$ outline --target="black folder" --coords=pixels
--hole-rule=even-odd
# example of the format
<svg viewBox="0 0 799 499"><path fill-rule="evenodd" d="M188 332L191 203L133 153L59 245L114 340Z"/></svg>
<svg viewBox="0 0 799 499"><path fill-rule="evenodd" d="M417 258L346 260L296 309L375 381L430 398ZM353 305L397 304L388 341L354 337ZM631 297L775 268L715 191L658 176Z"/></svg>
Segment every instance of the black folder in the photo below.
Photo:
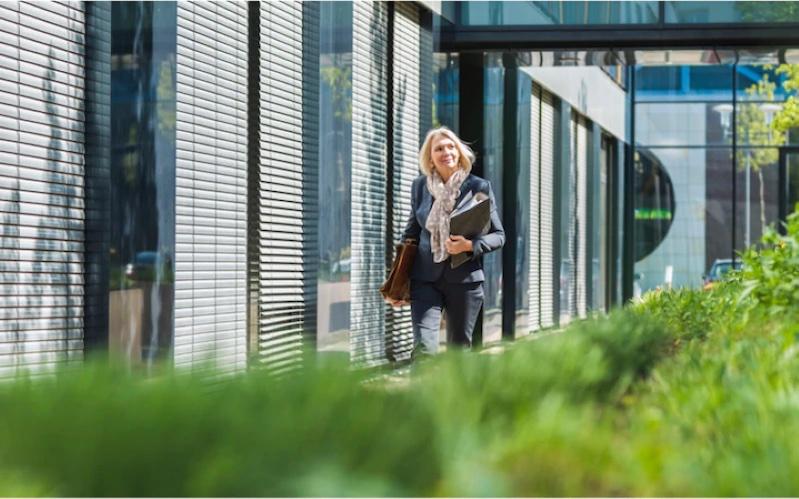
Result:
<svg viewBox="0 0 799 499"><path fill-rule="evenodd" d="M477 236L485 234L488 232L490 225L490 200L488 196L482 193L477 193L473 197L471 191L450 215L450 235L462 235L468 239L472 239ZM470 259L469 253L461 253L456 255L451 255L450 260L450 264L453 269L461 265Z"/></svg>

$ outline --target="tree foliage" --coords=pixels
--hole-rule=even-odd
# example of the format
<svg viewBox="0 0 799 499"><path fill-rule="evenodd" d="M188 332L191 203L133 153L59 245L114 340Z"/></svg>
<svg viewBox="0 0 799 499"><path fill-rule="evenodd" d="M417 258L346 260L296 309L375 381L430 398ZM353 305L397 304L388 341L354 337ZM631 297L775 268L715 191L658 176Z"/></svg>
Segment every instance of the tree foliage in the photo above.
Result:
<svg viewBox="0 0 799 499"><path fill-rule="evenodd" d="M782 109L777 113L772 124L774 130L784 133L793 128L799 127L799 101L796 94L799 92L799 65L793 64L782 64L777 68L775 72L781 75L785 75L785 79L782 85L785 90L789 95L782 105Z"/></svg>

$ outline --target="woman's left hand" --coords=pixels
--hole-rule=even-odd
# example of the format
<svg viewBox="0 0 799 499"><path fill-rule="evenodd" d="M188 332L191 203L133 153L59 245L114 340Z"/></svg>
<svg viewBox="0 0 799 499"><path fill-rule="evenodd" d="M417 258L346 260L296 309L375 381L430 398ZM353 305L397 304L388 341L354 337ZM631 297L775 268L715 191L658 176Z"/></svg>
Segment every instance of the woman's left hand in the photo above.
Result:
<svg viewBox="0 0 799 499"><path fill-rule="evenodd" d="M453 255L465 252L471 252L473 249L472 241L460 235L451 235L446 242L445 240L445 244L447 251L450 255Z"/></svg>

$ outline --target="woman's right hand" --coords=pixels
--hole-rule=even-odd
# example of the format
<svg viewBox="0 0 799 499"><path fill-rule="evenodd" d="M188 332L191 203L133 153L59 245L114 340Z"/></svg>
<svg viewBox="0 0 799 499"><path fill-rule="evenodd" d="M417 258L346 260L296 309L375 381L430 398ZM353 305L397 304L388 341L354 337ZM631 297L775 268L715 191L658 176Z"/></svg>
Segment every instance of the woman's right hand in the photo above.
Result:
<svg viewBox="0 0 799 499"><path fill-rule="evenodd" d="M396 308L411 304L410 303L410 302L403 300L393 300L389 298L386 298L385 301L391 306Z"/></svg>

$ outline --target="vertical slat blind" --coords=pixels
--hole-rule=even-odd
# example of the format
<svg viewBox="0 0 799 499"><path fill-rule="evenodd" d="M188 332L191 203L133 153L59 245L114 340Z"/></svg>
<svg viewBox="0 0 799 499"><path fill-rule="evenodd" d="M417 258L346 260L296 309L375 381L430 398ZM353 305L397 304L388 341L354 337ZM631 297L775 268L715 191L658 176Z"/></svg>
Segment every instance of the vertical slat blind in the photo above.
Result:
<svg viewBox="0 0 799 499"><path fill-rule="evenodd" d="M420 41L419 11L417 6L410 3L403 2L395 4L393 55L393 136L394 143L393 156L393 206L391 207L393 233L392 241L399 242L410 210L410 192L412 181L419 174L418 163L418 152L420 145L420 66L419 61ZM410 306L399 309L389 308L386 318L387 348L388 357L393 360L403 360L409 358L413 345L413 338L410 311Z"/></svg>
<svg viewBox="0 0 799 499"><path fill-rule="evenodd" d="M576 201L577 221L576 282L577 299L576 303L577 315L582 318L586 318L587 310L587 281L590 276L587 258L588 252L589 231L588 220L588 150L587 146L588 132L586 121L581 115L576 121L576 163L577 183L576 187L577 197Z"/></svg>
<svg viewBox="0 0 799 499"><path fill-rule="evenodd" d="M0 377L9 377L20 371L43 372L51 370L58 364L83 358L84 250L84 147L85 15L83 2L2 2L0 6L0 256Z"/></svg>
<svg viewBox="0 0 799 499"><path fill-rule="evenodd" d="M555 291L554 275L555 271L554 252L554 243L560 236L554 232L555 186L555 173L554 168L555 160L555 102L552 94L545 90L541 92L540 177L540 261L541 327L551 327L555 325L554 307Z"/></svg>
<svg viewBox="0 0 799 499"><path fill-rule="evenodd" d="M262 2L260 6L260 93L259 116L260 136L257 177L250 180L257 183L258 209L256 222L258 245L258 292L257 359L271 371L286 371L300 366L305 335L315 332L308 322L308 310L316 310L307 290L315 276L307 264L311 251L313 231L308 228L316 219L316 189L311 187L317 180L312 173L317 165L309 159L317 157L317 133L307 133L310 126L308 108L317 105L316 100L306 95L309 77L318 87L318 77L311 70L318 72L318 62L309 68L309 58L319 58L318 52L303 34L303 26L318 24L318 12L314 3L276 3Z"/></svg>
<svg viewBox="0 0 799 499"><path fill-rule="evenodd" d="M568 244L566 248L562 248L562 258L567 263L568 275L568 301L566 311L570 320L577 316L577 235L578 228L577 213L577 185L578 181L577 160L576 117L572 111L569 123L569 137L563 137L571 145L569 149L568 198L568 220L564 222L568 236ZM562 317L564 309L560 311Z"/></svg>
<svg viewBox="0 0 799 499"><path fill-rule="evenodd" d="M541 261L541 235L539 231L541 226L541 159L541 89L539 85L533 84L531 99L530 148L530 196L529 259L529 277L528 281L529 291L529 328L532 332L541 328L541 284L540 279L542 272L540 265Z"/></svg>
<svg viewBox="0 0 799 499"><path fill-rule="evenodd" d="M246 367L246 264L247 190L247 3L241 2L199 3L184 2L178 4L177 51L177 112L176 221L175 328L174 360L177 366L209 362L221 371L234 371Z"/></svg>
<svg viewBox="0 0 799 499"><path fill-rule="evenodd" d="M352 243L350 344L352 361L359 365L374 365L385 362L385 308L378 290L384 276L385 256L386 186L387 88L387 36L388 6L383 2L353 2L352 138Z"/></svg>

